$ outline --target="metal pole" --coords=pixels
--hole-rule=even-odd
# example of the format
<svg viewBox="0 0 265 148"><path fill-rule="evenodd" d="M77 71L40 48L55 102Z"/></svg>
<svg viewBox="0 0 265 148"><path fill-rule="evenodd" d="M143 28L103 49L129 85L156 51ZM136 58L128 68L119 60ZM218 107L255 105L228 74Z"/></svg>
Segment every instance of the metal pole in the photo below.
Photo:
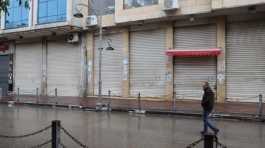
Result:
<svg viewBox="0 0 265 148"><path fill-rule="evenodd" d="M173 110L175 113L176 109L176 92L173 92Z"/></svg>
<svg viewBox="0 0 265 148"><path fill-rule="evenodd" d="M110 108L111 104L111 90L109 90L108 93L109 100L108 105L108 111L111 111L111 106Z"/></svg>
<svg viewBox="0 0 265 148"><path fill-rule="evenodd" d="M214 148L215 135L211 134L205 134L204 137L204 148Z"/></svg>
<svg viewBox="0 0 265 148"><path fill-rule="evenodd" d="M142 110L141 107L142 109L141 104L141 95L139 91L138 98L138 110L141 111Z"/></svg>
<svg viewBox="0 0 265 148"><path fill-rule="evenodd" d="M98 82L98 97L101 104L102 98L102 74L101 76L102 70L102 60L103 44L103 35L102 20L102 13L101 13L102 11L100 7L100 13L98 17L99 19L99 41L100 43L98 51L99 49L99 70L98 79L99 77ZM100 6L102 6L102 2L101 1Z"/></svg>
<svg viewBox="0 0 265 148"><path fill-rule="evenodd" d="M36 95L37 103L39 103L39 88L36 88Z"/></svg>
<svg viewBox="0 0 265 148"><path fill-rule="evenodd" d="M53 121L52 122L52 148L59 148L60 146L60 126L61 128L60 122L59 120L55 120Z"/></svg>
<svg viewBox="0 0 265 148"><path fill-rule="evenodd" d="M59 96L58 95L58 91L56 87L55 89L55 97Z"/></svg>
<svg viewBox="0 0 265 148"><path fill-rule="evenodd" d="M262 94L259 94L259 99L258 112L258 116L260 119L263 115L263 98Z"/></svg>
<svg viewBox="0 0 265 148"><path fill-rule="evenodd" d="M17 102L19 102L20 89L18 87L17 90Z"/></svg>

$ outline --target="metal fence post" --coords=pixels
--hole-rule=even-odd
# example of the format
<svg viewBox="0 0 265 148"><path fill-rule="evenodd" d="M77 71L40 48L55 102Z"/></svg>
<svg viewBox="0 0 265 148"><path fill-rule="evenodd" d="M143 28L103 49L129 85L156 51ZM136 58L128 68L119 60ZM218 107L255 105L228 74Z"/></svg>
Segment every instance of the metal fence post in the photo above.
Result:
<svg viewBox="0 0 265 148"><path fill-rule="evenodd" d="M39 88L36 88L36 97L37 101L36 99L37 103L39 103Z"/></svg>
<svg viewBox="0 0 265 148"><path fill-rule="evenodd" d="M19 102L20 89L18 87L17 90L17 102Z"/></svg>
<svg viewBox="0 0 265 148"><path fill-rule="evenodd" d="M176 112L176 92L173 92L173 111Z"/></svg>
<svg viewBox="0 0 265 148"><path fill-rule="evenodd" d="M259 94L259 98L258 111L258 117L261 118L262 118L263 114L263 98L262 94Z"/></svg>
<svg viewBox="0 0 265 148"><path fill-rule="evenodd" d="M55 97L59 96L58 95L58 91L56 87L55 89Z"/></svg>
<svg viewBox="0 0 265 148"><path fill-rule="evenodd" d="M138 96L138 110L141 111L142 110L141 103L141 95L139 91Z"/></svg>
<svg viewBox="0 0 265 148"><path fill-rule="evenodd" d="M52 148L59 148L60 144L60 129L61 127L60 122L59 120L55 120L53 121L52 122Z"/></svg>
<svg viewBox="0 0 265 148"><path fill-rule="evenodd" d="M108 111L111 111L111 106L110 108L111 104L111 90L108 90L108 94L109 100L107 106L108 104L107 108L108 106Z"/></svg>
<svg viewBox="0 0 265 148"><path fill-rule="evenodd" d="M204 137L204 148L214 148L215 135L211 134L205 134Z"/></svg>

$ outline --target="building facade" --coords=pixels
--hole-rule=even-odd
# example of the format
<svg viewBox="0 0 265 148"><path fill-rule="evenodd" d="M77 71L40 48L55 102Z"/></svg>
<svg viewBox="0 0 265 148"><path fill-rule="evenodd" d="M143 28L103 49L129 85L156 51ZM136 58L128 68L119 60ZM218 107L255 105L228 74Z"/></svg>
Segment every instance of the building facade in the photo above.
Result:
<svg viewBox="0 0 265 148"><path fill-rule="evenodd" d="M12 91L25 95L38 94L52 96L56 94L60 96L96 96L98 92L99 54L100 41L97 24L91 24L92 16L102 14L103 38L103 47L110 45L114 47L114 51L103 51L102 62L102 93L107 96L110 91L112 96L123 98L135 98L140 93L145 99L170 100L174 98L184 100L199 100L202 94L201 85L203 81L208 81L215 91L219 102L231 101L250 102L258 102L258 94L265 94L265 48L265 0L259 0L137 0L93 0L89 2L85 0L32 0L29 7L19 6L16 0L12 0L9 7L9 15L2 13L0 34L1 40L1 54L0 58L1 84L3 94ZM76 12L82 12L84 18L74 18Z"/></svg>

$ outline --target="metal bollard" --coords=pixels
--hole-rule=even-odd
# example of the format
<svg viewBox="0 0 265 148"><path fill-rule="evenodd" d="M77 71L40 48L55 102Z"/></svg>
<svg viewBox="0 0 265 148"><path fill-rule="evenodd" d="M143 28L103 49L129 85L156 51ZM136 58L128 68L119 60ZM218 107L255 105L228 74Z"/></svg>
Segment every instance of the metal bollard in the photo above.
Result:
<svg viewBox="0 0 265 148"><path fill-rule="evenodd" d="M39 103L39 88L36 88L36 97L37 101L36 99L37 103Z"/></svg>
<svg viewBox="0 0 265 148"><path fill-rule="evenodd" d="M111 111L111 90L108 90L108 94L109 100L107 105L108 109L108 111Z"/></svg>
<svg viewBox="0 0 265 148"><path fill-rule="evenodd" d="M141 111L142 110L141 103L141 95L139 91L138 96L138 110Z"/></svg>
<svg viewBox="0 0 265 148"><path fill-rule="evenodd" d="M173 92L173 108L172 108L175 113L176 111L176 92Z"/></svg>
<svg viewBox="0 0 265 148"><path fill-rule="evenodd" d="M20 90L21 89L17 88L17 93L18 97L20 94Z"/></svg>
<svg viewBox="0 0 265 148"><path fill-rule="evenodd" d="M216 136L212 134L205 134L204 137L204 148L214 148L214 144L215 138Z"/></svg>
<svg viewBox="0 0 265 148"><path fill-rule="evenodd" d="M55 89L55 97L59 96L58 95L58 91L56 87Z"/></svg>
<svg viewBox="0 0 265 148"><path fill-rule="evenodd" d="M263 114L263 98L262 94L259 94L259 98L258 111L258 117L261 118L262 118Z"/></svg>
<svg viewBox="0 0 265 148"><path fill-rule="evenodd" d="M17 102L19 102L20 89L18 87L17 90Z"/></svg>
<svg viewBox="0 0 265 148"><path fill-rule="evenodd" d="M59 148L60 146L60 131L61 125L59 120L55 120L53 121L52 122L52 130L51 135L52 133L51 137L52 135L52 148Z"/></svg>

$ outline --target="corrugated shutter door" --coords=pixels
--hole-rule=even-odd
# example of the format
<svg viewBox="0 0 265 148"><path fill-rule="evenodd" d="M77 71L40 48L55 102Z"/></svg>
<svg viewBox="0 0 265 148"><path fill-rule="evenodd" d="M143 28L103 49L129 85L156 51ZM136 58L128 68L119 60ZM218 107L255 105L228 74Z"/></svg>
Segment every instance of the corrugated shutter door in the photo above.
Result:
<svg viewBox="0 0 265 148"><path fill-rule="evenodd" d="M81 67L81 63L80 58L81 60L80 45L78 44L70 44L66 42L62 41L49 41L48 44L48 59L47 74L48 78L47 80L48 94L50 95L54 95L54 91L56 87L58 90L58 96L79 96L80 85Z"/></svg>
<svg viewBox="0 0 265 148"><path fill-rule="evenodd" d="M131 32L130 37L130 92L131 96L136 96L140 91L141 96L148 97L163 97L165 94L165 86L166 66L165 43L166 39L165 30L148 30L150 31L145 31Z"/></svg>
<svg viewBox="0 0 265 148"><path fill-rule="evenodd" d="M108 95L108 91L110 90L112 96L121 96L122 84L122 68L123 64L122 60L123 60L122 56L123 48L123 41L122 34L120 33L116 33L118 34L105 35L103 39L104 46L102 47L107 47L107 40L111 40L111 46L115 49L112 51L103 50L102 61L102 94L104 95ZM100 44L99 41L99 37L95 37L95 48L94 46L95 54L94 64L95 68L95 79L94 94L98 96L98 84L99 58L99 53L98 49Z"/></svg>
<svg viewBox="0 0 265 148"><path fill-rule="evenodd" d="M42 73L41 75L42 51L42 44L40 43L27 43L29 44L24 43L26 44L18 44L16 45L15 64L15 86L20 89L20 94L27 94L31 95L36 93L36 88L40 89L41 85L41 79Z"/></svg>
<svg viewBox="0 0 265 148"><path fill-rule="evenodd" d="M8 88L8 84L9 76L8 78L9 70L9 56L7 55L0 55L0 87L2 90L0 91L2 91L0 95L5 96L7 96Z"/></svg>
<svg viewBox="0 0 265 148"><path fill-rule="evenodd" d="M177 99L201 99L202 95L202 82L207 80L214 89L216 83L216 57L198 57L184 58L178 57L174 59L174 87ZM179 28L175 28L175 49L203 49L216 48L216 25L200 25L202 26L183 27Z"/></svg>
<svg viewBox="0 0 265 148"><path fill-rule="evenodd" d="M242 22L232 23L228 24L227 33L227 98L233 100L256 102L258 100L256 96L260 93L265 94L265 21L261 22Z"/></svg>

